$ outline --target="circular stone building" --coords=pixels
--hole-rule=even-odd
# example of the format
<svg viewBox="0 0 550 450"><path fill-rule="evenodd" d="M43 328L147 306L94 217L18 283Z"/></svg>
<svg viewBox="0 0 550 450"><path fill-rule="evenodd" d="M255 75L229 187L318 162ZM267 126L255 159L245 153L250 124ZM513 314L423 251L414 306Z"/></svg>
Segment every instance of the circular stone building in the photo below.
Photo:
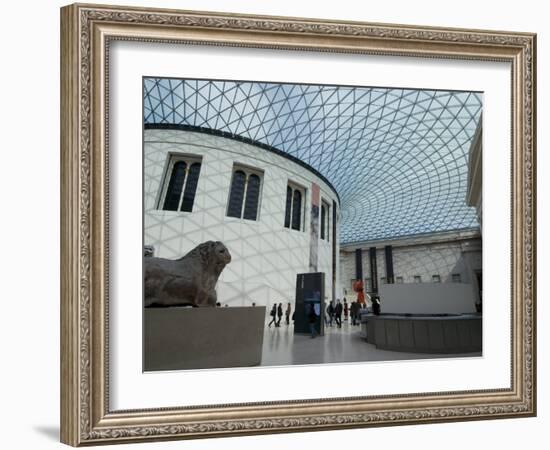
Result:
<svg viewBox="0 0 550 450"><path fill-rule="evenodd" d="M297 273L325 272L325 294L329 300L341 295L339 284L339 197L331 183L322 175L306 163L270 146L234 135L213 130L151 123L144 131L144 243L148 252L160 257L175 259L184 255L200 243L211 240L224 242L233 259L222 272L216 289L219 303L234 306L265 305L294 301Z"/></svg>

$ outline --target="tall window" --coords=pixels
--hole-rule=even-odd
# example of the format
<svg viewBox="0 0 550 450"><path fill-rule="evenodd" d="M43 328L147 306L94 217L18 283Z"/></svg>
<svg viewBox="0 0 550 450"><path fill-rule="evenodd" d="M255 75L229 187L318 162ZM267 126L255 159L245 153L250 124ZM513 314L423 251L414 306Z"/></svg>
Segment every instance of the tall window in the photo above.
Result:
<svg viewBox="0 0 550 450"><path fill-rule="evenodd" d="M169 163L167 172L165 178L165 183L163 187L163 195L159 204L159 209L171 211L179 211L192 212L201 166L201 160L195 157L177 156L172 156Z"/></svg>
<svg viewBox="0 0 550 450"><path fill-rule="evenodd" d="M300 231L304 230L304 210L305 190L299 186L289 183L287 186L286 195L285 212L284 227Z"/></svg>
<svg viewBox="0 0 550 450"><path fill-rule="evenodd" d="M235 166L233 172L231 184L230 193L227 211L227 216L232 217L241 218L254 221L258 220L258 213L260 200L262 173L253 169Z"/></svg>
<svg viewBox="0 0 550 450"><path fill-rule="evenodd" d="M441 282L441 278L440 275L432 275L432 282L435 283L439 283Z"/></svg>
<svg viewBox="0 0 550 450"><path fill-rule="evenodd" d="M453 273L452 276L452 282L455 283L461 283L461 274L459 273Z"/></svg>
<svg viewBox="0 0 550 450"><path fill-rule="evenodd" d="M292 201L293 191L291 187L287 186L286 194L285 215L284 223L284 227L289 228L290 228L291 220Z"/></svg>
<svg viewBox="0 0 550 450"><path fill-rule="evenodd" d="M260 177L255 174L251 174L248 179L246 195L243 218L250 220L257 220L259 200L260 188Z"/></svg>
<svg viewBox="0 0 550 450"><path fill-rule="evenodd" d="M421 277L420 275L416 275L414 276L413 277L414 283L421 283L422 281Z"/></svg>
<svg viewBox="0 0 550 450"><path fill-rule="evenodd" d="M330 206L324 201L322 201L321 208L321 239L329 241L330 232L329 228L330 220Z"/></svg>

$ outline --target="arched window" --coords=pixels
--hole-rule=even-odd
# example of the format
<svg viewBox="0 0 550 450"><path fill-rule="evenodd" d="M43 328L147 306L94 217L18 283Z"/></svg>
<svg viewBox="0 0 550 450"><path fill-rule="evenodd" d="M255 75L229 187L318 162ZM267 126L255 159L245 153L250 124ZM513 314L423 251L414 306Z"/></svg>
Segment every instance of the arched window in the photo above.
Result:
<svg viewBox="0 0 550 450"><path fill-rule="evenodd" d="M291 229L300 231L304 230L304 209L305 189L298 186L290 182L287 184L285 211L284 227Z"/></svg>
<svg viewBox="0 0 550 450"><path fill-rule="evenodd" d="M289 228L290 228L291 219L292 197L293 189L289 186L287 186L286 204L285 207L285 216L284 227Z"/></svg>
<svg viewBox="0 0 550 450"><path fill-rule="evenodd" d="M302 201L302 193L298 190L294 190L293 199L292 210L293 208L292 215L292 229L297 230L301 230L301 223Z"/></svg>
<svg viewBox="0 0 550 450"><path fill-rule="evenodd" d="M190 156L172 156L168 168L170 175L168 183L164 190L164 196L161 202L162 210L192 212L196 192L202 163L195 158ZM165 179L169 178L165 175Z"/></svg>
<svg viewBox="0 0 550 450"><path fill-rule="evenodd" d="M197 188L201 165L200 163L193 163L190 167L188 172L188 176L185 188L181 207L181 211L191 212L193 207L194 201L195 196Z"/></svg>
<svg viewBox="0 0 550 450"><path fill-rule="evenodd" d="M321 207L321 239L329 241L330 231L330 207L328 203L322 200Z"/></svg>
<svg viewBox="0 0 550 450"><path fill-rule="evenodd" d="M164 204L162 209L165 210L177 211L179 204L185 179L187 164L183 161L176 161L173 165L169 183L165 196Z"/></svg>
<svg viewBox="0 0 550 450"><path fill-rule="evenodd" d="M227 216L241 218L242 205L244 196L246 179L246 175L242 170L238 170L233 173Z"/></svg>
<svg viewBox="0 0 550 450"><path fill-rule="evenodd" d="M243 218L250 220L257 220L257 215L259 202L260 184L260 178L257 174L253 174L249 176L247 184L246 197L244 212Z"/></svg>
<svg viewBox="0 0 550 450"><path fill-rule="evenodd" d="M321 209L321 239L325 239L326 237L326 219L327 213L326 209L325 204L322 204Z"/></svg>
<svg viewBox="0 0 550 450"><path fill-rule="evenodd" d="M233 174L227 211L227 216L257 221L258 217L260 199L262 175L259 171L243 167L235 167Z"/></svg>

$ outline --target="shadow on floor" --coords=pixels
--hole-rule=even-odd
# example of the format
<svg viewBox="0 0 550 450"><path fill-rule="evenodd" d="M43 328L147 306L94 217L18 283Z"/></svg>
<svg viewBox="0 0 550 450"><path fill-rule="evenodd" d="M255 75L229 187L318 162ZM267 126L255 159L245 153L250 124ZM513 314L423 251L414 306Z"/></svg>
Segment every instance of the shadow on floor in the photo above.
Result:
<svg viewBox="0 0 550 450"><path fill-rule="evenodd" d="M37 426L33 426L34 430L48 438L57 442L59 442L60 436L60 432L59 427L55 426L47 426L39 425Z"/></svg>

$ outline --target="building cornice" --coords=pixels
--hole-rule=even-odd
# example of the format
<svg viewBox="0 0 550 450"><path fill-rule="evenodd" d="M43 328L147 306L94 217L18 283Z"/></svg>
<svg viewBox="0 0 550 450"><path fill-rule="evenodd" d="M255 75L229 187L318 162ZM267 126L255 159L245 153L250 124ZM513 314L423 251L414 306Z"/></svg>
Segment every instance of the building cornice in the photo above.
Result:
<svg viewBox="0 0 550 450"><path fill-rule="evenodd" d="M472 239L481 238L481 236L479 228L467 228L469 229L456 230L432 233L419 234L388 239L374 240L348 244L341 244L340 249L341 252L353 252L357 249L367 249L372 247L381 248L390 245L394 247L403 247L423 245L441 243L462 241Z"/></svg>
<svg viewBox="0 0 550 450"><path fill-rule="evenodd" d="M323 181L334 193L338 200L338 204L340 204L340 197L337 191L330 181L322 174L304 161L288 153L267 144L245 137L225 131L202 127L180 124L158 123L144 123L144 130L174 130L194 132L217 136L238 141L250 145L272 152L297 164L308 170Z"/></svg>

